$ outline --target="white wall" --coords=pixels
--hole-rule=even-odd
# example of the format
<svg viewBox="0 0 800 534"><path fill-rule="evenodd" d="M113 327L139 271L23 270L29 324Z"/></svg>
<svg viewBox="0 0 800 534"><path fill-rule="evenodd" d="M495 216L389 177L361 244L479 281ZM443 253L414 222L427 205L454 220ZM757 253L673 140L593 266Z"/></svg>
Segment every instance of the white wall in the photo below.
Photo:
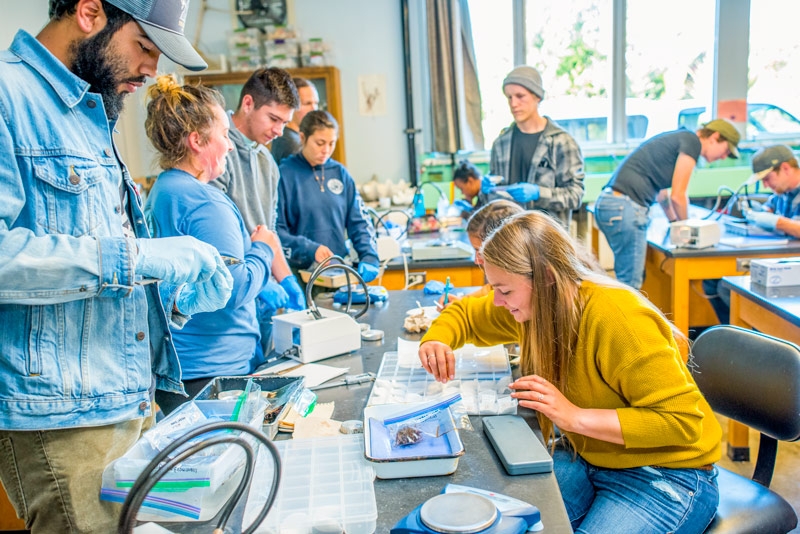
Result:
<svg viewBox="0 0 800 534"><path fill-rule="evenodd" d="M8 18L4 17L0 17L0 50L7 49L18 29L22 28L35 36L47 21L47 17L49 2L48 0L27 0L24 2L18 2L10 0L1 0L0 6L9 10L7 13Z"/></svg>
<svg viewBox="0 0 800 534"><path fill-rule="evenodd" d="M347 166L357 182L368 181L374 173L381 180L409 179L405 130L404 68L403 64L400 2L383 0L289 0L293 5L294 25L303 37L321 37L330 49L329 63L340 68ZM119 125L122 135L117 137L120 147L134 177L155 174L158 170L153 164L153 152L144 134L144 91L140 90L129 98ZM206 53L225 53L227 33L233 26L229 0L209 0L210 10L205 14L199 47ZM8 19L0 18L0 48L6 49L18 27L35 33L46 23L48 0L28 0L22 3L14 2L14 9ZM373 117L360 115L357 97L358 75L385 75L387 115ZM185 33L191 41L195 36L200 0L192 0ZM173 67L166 59L160 65L161 71L169 72Z"/></svg>

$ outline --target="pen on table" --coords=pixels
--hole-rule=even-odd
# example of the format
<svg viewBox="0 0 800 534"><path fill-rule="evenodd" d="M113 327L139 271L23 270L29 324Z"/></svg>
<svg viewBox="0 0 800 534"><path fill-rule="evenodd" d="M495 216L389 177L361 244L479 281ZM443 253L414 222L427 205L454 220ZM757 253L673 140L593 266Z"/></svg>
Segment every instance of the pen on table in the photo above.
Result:
<svg viewBox="0 0 800 534"><path fill-rule="evenodd" d="M448 276L445 283L444 292L443 306L447 306L449 298L449 292L451 288L451 286L450 277Z"/></svg>

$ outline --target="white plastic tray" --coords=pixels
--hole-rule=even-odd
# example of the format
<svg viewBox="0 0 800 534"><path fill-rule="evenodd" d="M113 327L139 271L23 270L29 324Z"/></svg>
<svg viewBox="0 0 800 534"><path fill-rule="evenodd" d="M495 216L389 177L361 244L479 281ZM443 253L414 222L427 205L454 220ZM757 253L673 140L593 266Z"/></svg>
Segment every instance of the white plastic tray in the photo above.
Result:
<svg viewBox="0 0 800 534"><path fill-rule="evenodd" d="M435 456L413 455L413 449L408 450L412 455L400 458L391 458L384 454L378 452L378 447L373 440L377 438L371 430L370 419L381 421L398 414L413 411L413 407L420 403L401 405L383 405L369 406L364 409L364 434L365 456L372 464L377 478L386 479L445 475L452 474L456 470L459 458L464 454L465 450L457 429L453 430L435 439L440 440L447 452Z"/></svg>
<svg viewBox="0 0 800 534"><path fill-rule="evenodd" d="M484 348L467 345L456 351L456 374L454 379L445 384L439 383L423 368L416 355L416 349L407 340L398 339L398 351L391 351L384 354L376 379L367 402L367 406L415 402L421 401L431 396L454 393L461 393L464 412L473 415L515 414L517 410L517 400L511 397L511 391L508 387L513 380L510 366L505 349L501 346Z"/></svg>

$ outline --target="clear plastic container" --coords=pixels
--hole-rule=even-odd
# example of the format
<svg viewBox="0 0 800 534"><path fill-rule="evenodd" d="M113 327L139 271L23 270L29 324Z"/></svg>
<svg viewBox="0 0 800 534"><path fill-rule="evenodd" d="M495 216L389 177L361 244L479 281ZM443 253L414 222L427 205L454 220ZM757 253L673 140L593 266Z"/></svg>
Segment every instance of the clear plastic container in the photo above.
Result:
<svg viewBox="0 0 800 534"><path fill-rule="evenodd" d="M517 410L517 400L512 398L509 386L513 379L508 357L502 347L479 348L472 345L467 345L456 351L456 371L455 378L445 384L437 382L420 364L415 354L410 358L401 358L396 351L385 352L376 379L367 402L367 406L422 401L432 396L454 393L461 393L464 411L471 415L485 415L514 414Z"/></svg>
<svg viewBox="0 0 800 534"><path fill-rule="evenodd" d="M374 471L364 457L364 444L362 434L323 438L279 441L275 442L281 457L282 476L277 496L267 517L255 532L263 534L289 532L296 534L319 532L346 532L350 534L370 534L376 530L377 508L373 483ZM270 459L259 457L245 513L244 524L250 524L267 498L268 483L259 483L260 480L272 481L272 463Z"/></svg>

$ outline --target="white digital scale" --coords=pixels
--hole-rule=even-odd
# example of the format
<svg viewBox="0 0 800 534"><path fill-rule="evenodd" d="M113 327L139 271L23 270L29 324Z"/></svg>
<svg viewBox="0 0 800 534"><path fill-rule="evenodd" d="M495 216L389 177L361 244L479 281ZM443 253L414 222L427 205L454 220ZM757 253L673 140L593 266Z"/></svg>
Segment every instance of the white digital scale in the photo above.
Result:
<svg viewBox="0 0 800 534"><path fill-rule="evenodd" d="M467 533L490 534L520 534L542 530L540 511L533 505L505 495L472 487L448 484L440 494L428 500L398 522L391 530L390 534L448 534Z"/></svg>

